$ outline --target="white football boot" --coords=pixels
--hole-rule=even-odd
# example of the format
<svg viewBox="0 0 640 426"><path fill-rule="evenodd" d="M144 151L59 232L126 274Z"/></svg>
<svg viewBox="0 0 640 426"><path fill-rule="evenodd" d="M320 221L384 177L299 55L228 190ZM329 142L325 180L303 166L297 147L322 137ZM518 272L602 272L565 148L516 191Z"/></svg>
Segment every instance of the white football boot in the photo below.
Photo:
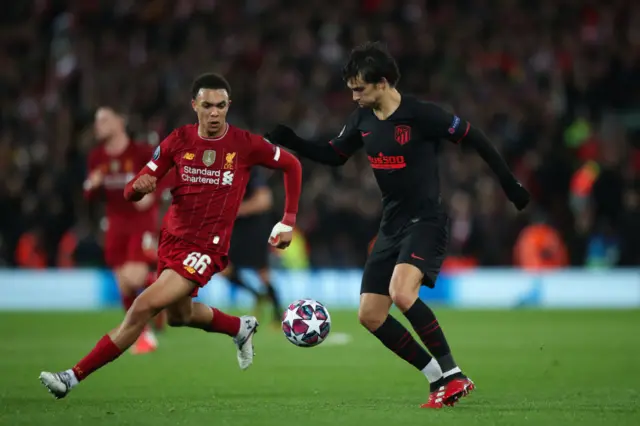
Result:
<svg viewBox="0 0 640 426"><path fill-rule="evenodd" d="M255 316L243 316L240 317L241 323L239 332L233 340L237 347L237 358L240 368L243 370L247 369L253 362L254 354L254 349L252 340L254 335L257 331L259 324Z"/></svg>
<svg viewBox="0 0 640 426"><path fill-rule="evenodd" d="M77 381L67 370L62 372L55 373L47 372L41 372L39 377L41 382L56 399L60 399L65 397L69 393L73 386Z"/></svg>

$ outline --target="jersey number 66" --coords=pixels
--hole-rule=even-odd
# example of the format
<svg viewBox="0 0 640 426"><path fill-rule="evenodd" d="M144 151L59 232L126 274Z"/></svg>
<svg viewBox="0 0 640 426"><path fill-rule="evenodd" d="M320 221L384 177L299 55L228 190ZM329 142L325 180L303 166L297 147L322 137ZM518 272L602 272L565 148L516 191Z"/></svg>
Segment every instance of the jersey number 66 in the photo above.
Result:
<svg viewBox="0 0 640 426"><path fill-rule="evenodd" d="M185 265L185 269L192 274L196 272L201 275L205 272L206 268L211 264L212 260L208 255L197 252L192 252L187 256L183 262L183 265Z"/></svg>

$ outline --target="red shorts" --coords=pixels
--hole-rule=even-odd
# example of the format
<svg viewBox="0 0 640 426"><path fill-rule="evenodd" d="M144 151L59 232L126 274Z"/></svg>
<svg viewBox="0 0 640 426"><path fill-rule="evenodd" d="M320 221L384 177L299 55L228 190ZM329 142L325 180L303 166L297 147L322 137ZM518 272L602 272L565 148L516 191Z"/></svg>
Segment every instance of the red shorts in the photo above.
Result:
<svg viewBox="0 0 640 426"><path fill-rule="evenodd" d="M126 263L131 262L154 263L157 249L157 237L155 233L151 232L124 233L118 232L107 232L105 236L105 260L108 266L113 269L120 267Z"/></svg>
<svg viewBox="0 0 640 426"><path fill-rule="evenodd" d="M226 268L229 262L227 256L205 250L192 243L188 242L173 235L163 229L160 236L158 252L157 269L158 276L165 269L171 269L181 276L195 283L200 287L204 287L216 273L220 272ZM192 294L193 297L197 296L199 288L196 288Z"/></svg>

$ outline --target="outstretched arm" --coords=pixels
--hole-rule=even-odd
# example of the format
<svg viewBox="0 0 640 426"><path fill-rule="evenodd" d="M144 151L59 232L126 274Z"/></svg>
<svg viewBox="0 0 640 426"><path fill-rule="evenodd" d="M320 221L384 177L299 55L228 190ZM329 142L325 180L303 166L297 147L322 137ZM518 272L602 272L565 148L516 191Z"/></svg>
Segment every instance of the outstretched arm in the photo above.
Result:
<svg viewBox="0 0 640 426"><path fill-rule="evenodd" d="M176 136L174 131L156 148L151 159L125 187L124 192L124 198L128 201L136 202L141 200L145 195L155 191L157 182L164 177L174 164L173 159L172 147L173 141Z"/></svg>
<svg viewBox="0 0 640 426"><path fill-rule="evenodd" d="M339 166L344 164L349 157L336 149L332 142L326 143L310 141L304 139L300 137L291 129L283 125L278 125L273 130L265 135L268 140L272 142L292 150L304 157L320 163L332 166Z"/></svg>
<svg viewBox="0 0 640 426"><path fill-rule="evenodd" d="M282 170L284 174L284 184L286 197L285 202L285 207L283 219L275 226L270 239L272 244L279 248L284 248L288 246L291 241L293 228L295 225L301 191L302 181L302 170L301 165L297 158L291 154L277 146L270 143L261 137L257 136L253 139L251 163L264 166L268 168Z"/></svg>
<svg viewBox="0 0 640 426"><path fill-rule="evenodd" d="M483 132L473 126L468 122L448 112L434 103L421 103L421 117L424 131L430 136L451 141L458 144L464 143L473 147L487 164L498 178L503 189L510 200L519 210L525 209L530 199L530 193L520 184L511 171L506 162L491 142Z"/></svg>
<svg viewBox="0 0 640 426"><path fill-rule="evenodd" d="M272 142L297 152L300 155L320 163L333 166L340 166L346 163L351 155L363 146L362 138L358 129L358 109L349 118L339 134L328 143L308 141L301 138L291 129L283 125L277 125L275 129L265 135L268 140Z"/></svg>

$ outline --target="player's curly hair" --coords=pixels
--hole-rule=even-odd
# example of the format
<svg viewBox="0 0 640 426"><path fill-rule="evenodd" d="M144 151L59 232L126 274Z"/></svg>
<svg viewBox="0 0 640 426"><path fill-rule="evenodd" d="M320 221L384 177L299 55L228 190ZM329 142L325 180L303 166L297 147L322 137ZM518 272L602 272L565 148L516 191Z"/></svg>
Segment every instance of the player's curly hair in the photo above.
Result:
<svg viewBox="0 0 640 426"><path fill-rule="evenodd" d="M191 89L192 99L195 99L201 89L222 89L226 90L230 97L231 94L231 87L227 80L221 75L216 73L206 73L197 77L194 81Z"/></svg>
<svg viewBox="0 0 640 426"><path fill-rule="evenodd" d="M395 87L400 79L400 72L397 63L384 44L380 42L368 42L356 47L352 50L346 64L343 68L342 73L343 79L347 81L360 76L365 83L379 83L386 80L390 86Z"/></svg>

